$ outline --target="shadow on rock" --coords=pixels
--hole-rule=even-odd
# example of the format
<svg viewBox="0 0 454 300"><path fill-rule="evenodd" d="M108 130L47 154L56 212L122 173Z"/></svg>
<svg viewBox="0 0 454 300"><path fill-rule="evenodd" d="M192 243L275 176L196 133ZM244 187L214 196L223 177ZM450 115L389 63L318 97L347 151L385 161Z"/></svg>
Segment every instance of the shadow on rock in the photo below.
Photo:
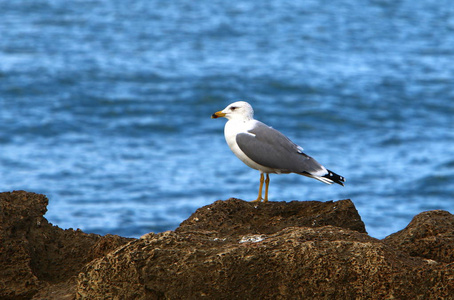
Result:
<svg viewBox="0 0 454 300"><path fill-rule="evenodd" d="M2 267L0 271L0 299L29 299L34 296L41 298L49 298L44 294L48 291L54 294L54 299L74 298L75 290L75 277L87 263L132 240L127 238L111 235L101 236L94 234L86 234L79 230L63 230L51 224L43 217L47 210L48 199L43 195L21 191L0 193L0 263ZM39 297L38 291L42 292Z"/></svg>

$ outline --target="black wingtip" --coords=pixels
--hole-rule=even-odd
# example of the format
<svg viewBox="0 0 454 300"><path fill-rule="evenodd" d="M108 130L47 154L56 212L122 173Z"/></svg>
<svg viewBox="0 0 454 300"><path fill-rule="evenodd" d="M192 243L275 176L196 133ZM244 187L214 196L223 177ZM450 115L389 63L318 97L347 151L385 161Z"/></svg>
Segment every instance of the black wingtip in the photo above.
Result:
<svg viewBox="0 0 454 300"><path fill-rule="evenodd" d="M323 177L327 178L331 180L335 183L340 184L338 185L344 186L345 179L344 177L337 174L329 170L327 170L328 172L329 173L323 176Z"/></svg>

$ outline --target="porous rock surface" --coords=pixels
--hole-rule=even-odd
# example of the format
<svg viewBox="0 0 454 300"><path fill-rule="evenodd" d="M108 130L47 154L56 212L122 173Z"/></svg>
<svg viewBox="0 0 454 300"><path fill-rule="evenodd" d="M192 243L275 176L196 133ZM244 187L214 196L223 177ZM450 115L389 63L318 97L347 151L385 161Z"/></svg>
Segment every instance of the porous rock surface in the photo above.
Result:
<svg viewBox="0 0 454 300"><path fill-rule="evenodd" d="M218 201L197 211L176 230L157 234L149 234L114 251L88 264L78 279L77 299L82 299L103 296L110 298L128 299L355 299L448 299L454 295L454 269L451 262L437 261L434 256L422 257L413 256L389 243L372 238L365 233L364 225L350 200L323 203L317 202L303 202L255 204L235 199Z"/></svg>
<svg viewBox="0 0 454 300"><path fill-rule="evenodd" d="M288 227L317 227L331 225L366 233L366 230L360 216L351 200L330 201L326 202L312 201L275 202L261 203L247 202L239 199L232 198L226 201L217 201L210 205L200 208L179 226L175 232L196 231L206 230L215 231L221 235L231 236L242 234L267 234L274 233Z"/></svg>
<svg viewBox="0 0 454 300"><path fill-rule="evenodd" d="M20 191L0 193L0 299L30 299L34 297L38 299L74 299L76 283L75 276L81 271L85 264L130 241L130 239L112 235L101 236L93 234L87 234L79 230L64 230L52 225L43 217L47 210L48 199L44 195Z"/></svg>
<svg viewBox="0 0 454 300"><path fill-rule="evenodd" d="M137 239L128 239L110 235L104 236L86 234L79 230L63 230L48 223L44 216L48 199L42 195L19 191L0 194L0 299L394 299L454 299L453 223L454 216L445 211L433 211L421 213L404 229L380 241L368 236L361 218L350 200L328 201L250 203L237 199L218 201L199 209L175 230L157 234L151 233Z"/></svg>
<svg viewBox="0 0 454 300"><path fill-rule="evenodd" d="M454 216L447 211L439 210L434 210L421 213L414 217L406 228L385 238L383 242L411 256L421 257L439 262L454 263Z"/></svg>

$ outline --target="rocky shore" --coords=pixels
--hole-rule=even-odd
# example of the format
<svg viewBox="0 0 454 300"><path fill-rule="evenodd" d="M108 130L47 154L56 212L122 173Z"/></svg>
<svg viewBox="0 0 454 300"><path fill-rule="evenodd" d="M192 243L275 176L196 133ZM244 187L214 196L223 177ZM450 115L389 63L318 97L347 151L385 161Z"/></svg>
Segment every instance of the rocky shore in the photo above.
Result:
<svg viewBox="0 0 454 300"><path fill-rule="evenodd" d="M320 202L309 201L277 202L257 204L235 199L219 201L199 209L175 230L157 234L151 233L135 240L112 235L101 236L76 230L64 230L52 225L43 217L47 209L48 199L43 195L20 191L0 193L0 299L266 299L454 299L454 216L448 212L439 210L418 214L406 228L381 240L368 236L363 223L351 200Z"/></svg>

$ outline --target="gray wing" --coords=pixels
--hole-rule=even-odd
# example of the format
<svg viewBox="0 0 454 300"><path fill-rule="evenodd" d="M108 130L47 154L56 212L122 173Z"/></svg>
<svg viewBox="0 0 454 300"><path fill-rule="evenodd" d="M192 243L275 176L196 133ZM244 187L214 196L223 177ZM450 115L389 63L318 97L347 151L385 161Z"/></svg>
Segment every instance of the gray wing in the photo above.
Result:
<svg viewBox="0 0 454 300"><path fill-rule="evenodd" d="M271 168L279 170L284 173L313 173L323 169L323 168L316 160L300 151L303 150L290 140L284 135L278 131L258 121L255 127L247 133L241 133L236 136L236 141L240 149L251 159L258 164Z"/></svg>

